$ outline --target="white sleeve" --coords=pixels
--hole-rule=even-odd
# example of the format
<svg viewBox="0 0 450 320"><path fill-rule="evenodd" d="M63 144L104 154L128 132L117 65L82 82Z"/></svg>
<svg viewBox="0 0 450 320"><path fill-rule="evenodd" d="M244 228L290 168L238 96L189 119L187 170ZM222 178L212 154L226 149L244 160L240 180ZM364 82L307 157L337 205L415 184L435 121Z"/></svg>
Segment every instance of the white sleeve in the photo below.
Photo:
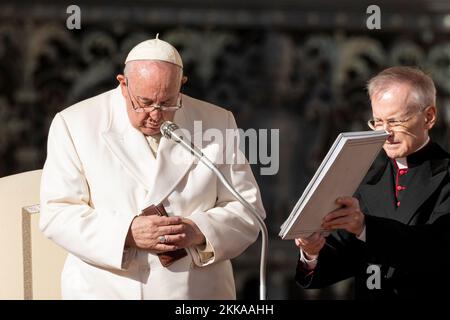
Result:
<svg viewBox="0 0 450 320"><path fill-rule="evenodd" d="M307 259L302 249L300 249L300 261L305 265L307 269L311 270L315 268L317 264L317 257L313 257L312 259Z"/></svg>
<svg viewBox="0 0 450 320"><path fill-rule="evenodd" d="M366 242L366 226L364 226L363 230L359 236L357 236L357 239L362 240L360 241Z"/></svg>

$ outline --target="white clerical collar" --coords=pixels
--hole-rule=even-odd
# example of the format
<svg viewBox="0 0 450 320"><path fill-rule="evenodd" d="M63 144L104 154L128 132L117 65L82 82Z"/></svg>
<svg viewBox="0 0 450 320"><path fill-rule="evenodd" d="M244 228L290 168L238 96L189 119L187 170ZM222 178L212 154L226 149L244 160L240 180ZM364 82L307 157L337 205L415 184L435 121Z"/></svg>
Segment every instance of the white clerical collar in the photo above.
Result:
<svg viewBox="0 0 450 320"><path fill-rule="evenodd" d="M408 168L407 157L403 157L401 158L396 158L395 160L399 169L404 169ZM420 150L427 145L430 140L430 137L428 137L425 143L421 146L414 152L416 152Z"/></svg>
<svg viewBox="0 0 450 320"><path fill-rule="evenodd" d="M407 161L406 157L401 157L403 158L399 158L395 159L397 165L399 169L407 169L408 167Z"/></svg>

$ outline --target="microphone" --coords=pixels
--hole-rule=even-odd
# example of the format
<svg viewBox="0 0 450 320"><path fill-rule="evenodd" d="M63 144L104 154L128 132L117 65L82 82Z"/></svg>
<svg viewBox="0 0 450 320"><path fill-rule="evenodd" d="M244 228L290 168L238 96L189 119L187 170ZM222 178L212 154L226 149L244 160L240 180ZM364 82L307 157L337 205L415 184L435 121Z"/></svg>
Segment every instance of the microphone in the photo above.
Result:
<svg viewBox="0 0 450 320"><path fill-rule="evenodd" d="M166 138L180 144L181 146L194 155L205 165L211 170L212 170L222 183L243 206L250 211L250 212L256 220L261 232L262 236L261 261L260 264L260 300L266 300L266 268L267 262L268 240L268 234L266 226L261 216L254 207L245 200L234 188L219 170L213 162L203 154L203 152L194 145L191 141L187 142L179 135L175 131L180 128L174 123L166 120L160 127L161 134Z"/></svg>

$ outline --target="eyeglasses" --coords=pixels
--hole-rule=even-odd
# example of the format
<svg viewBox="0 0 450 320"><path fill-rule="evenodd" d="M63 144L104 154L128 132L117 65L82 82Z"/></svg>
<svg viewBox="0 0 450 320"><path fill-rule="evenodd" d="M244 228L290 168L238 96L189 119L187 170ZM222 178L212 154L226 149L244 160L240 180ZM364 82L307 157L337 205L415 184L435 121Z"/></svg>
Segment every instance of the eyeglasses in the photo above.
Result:
<svg viewBox="0 0 450 320"><path fill-rule="evenodd" d="M369 119L367 123L370 129L374 130L378 130L383 129L385 125L389 128L397 128L402 126L411 119L418 114L424 111L427 107L425 107L409 116L409 117L402 119L389 119L385 121L384 121L380 119Z"/></svg>
<svg viewBox="0 0 450 320"><path fill-rule="evenodd" d="M143 106L141 106L141 105L136 97L130 93L128 81L128 78L126 78L126 86L129 97L132 105L132 109L136 112L140 113L147 112L151 112L155 110L159 110L164 112L174 112L178 110L182 107L182 91L180 87L180 91L178 94L177 100L176 104L170 103L171 102L166 102L162 104L157 104L155 103ZM136 105L137 103L138 107L136 107L132 99L136 100Z"/></svg>

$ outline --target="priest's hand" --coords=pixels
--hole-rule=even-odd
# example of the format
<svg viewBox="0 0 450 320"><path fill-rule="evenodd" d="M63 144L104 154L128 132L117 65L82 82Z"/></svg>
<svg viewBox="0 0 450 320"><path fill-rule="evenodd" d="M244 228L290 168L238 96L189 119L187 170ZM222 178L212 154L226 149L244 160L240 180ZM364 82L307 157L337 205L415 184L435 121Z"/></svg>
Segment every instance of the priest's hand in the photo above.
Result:
<svg viewBox="0 0 450 320"><path fill-rule="evenodd" d="M324 236L320 233L316 232L317 233L314 233L308 237L304 238L297 238L295 239L295 243L303 252L308 260L312 260L317 258L321 249L322 249L325 244L326 241Z"/></svg>
<svg viewBox="0 0 450 320"><path fill-rule="evenodd" d="M365 215L361 212L358 199L351 197L341 197L336 200L336 203L342 206L342 208L333 211L326 215L323 220L322 227L327 230L344 229L351 233L355 234L357 237L361 234L364 229L365 225Z"/></svg>
<svg viewBox="0 0 450 320"><path fill-rule="evenodd" d="M147 216L142 215L134 218L130 226L126 239L126 247L134 247L156 253L176 250L180 248L175 244L181 241L186 237L185 232L185 227L182 222L184 218L178 217L168 217L155 215Z"/></svg>
<svg viewBox="0 0 450 320"><path fill-rule="evenodd" d="M183 235L185 235L172 243L180 248L186 248L196 246L205 245L206 241L205 237L196 224L191 220L186 218L182 218L181 224L183 225Z"/></svg>
<svg viewBox="0 0 450 320"><path fill-rule="evenodd" d="M135 247L156 253L176 250L193 246L205 245L206 240L203 234L194 222L188 219L174 216L172 217L162 217L155 215L149 216L137 216L132 222L126 240L126 246L131 247Z"/></svg>

